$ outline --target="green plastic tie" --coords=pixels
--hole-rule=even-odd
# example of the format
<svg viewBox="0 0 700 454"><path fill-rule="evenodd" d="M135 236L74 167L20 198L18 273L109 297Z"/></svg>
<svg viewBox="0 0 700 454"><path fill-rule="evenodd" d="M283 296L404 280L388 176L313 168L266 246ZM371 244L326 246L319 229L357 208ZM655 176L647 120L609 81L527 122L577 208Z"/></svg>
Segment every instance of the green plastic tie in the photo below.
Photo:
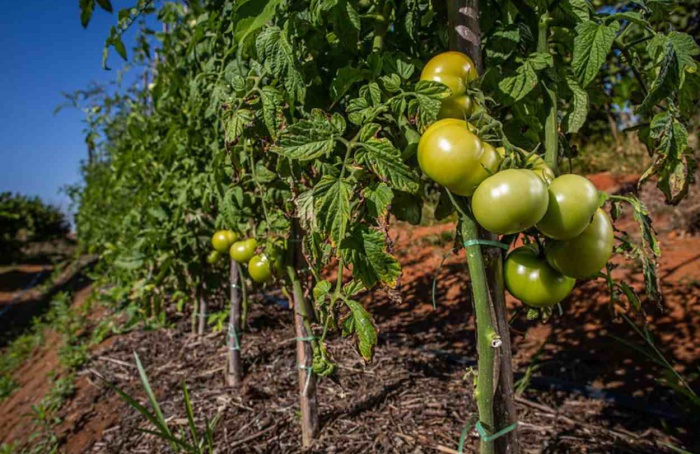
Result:
<svg viewBox="0 0 700 454"><path fill-rule="evenodd" d="M238 335L234 325L229 323L228 328L228 338L234 340L234 345L229 347L230 350L241 351Z"/></svg>
<svg viewBox="0 0 700 454"><path fill-rule="evenodd" d="M475 245L490 246L498 247L507 251L509 249L509 245L498 241L479 239L472 239L464 242L463 244L465 248Z"/></svg>
<svg viewBox="0 0 700 454"><path fill-rule="evenodd" d="M295 338L296 341L303 342L310 342L315 340L318 339L316 336L309 336L307 337Z"/></svg>
<svg viewBox="0 0 700 454"><path fill-rule="evenodd" d="M516 422L493 434L489 435L487 431L483 427L480 420L478 421L475 427L481 438L485 441L490 442L499 438L503 436L517 428L519 422Z"/></svg>

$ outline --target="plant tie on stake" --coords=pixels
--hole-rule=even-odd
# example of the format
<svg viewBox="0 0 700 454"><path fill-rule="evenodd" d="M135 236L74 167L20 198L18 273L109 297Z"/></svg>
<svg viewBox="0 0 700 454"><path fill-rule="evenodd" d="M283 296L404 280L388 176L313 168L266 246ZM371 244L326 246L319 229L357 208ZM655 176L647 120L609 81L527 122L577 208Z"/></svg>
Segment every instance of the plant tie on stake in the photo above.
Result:
<svg viewBox="0 0 700 454"><path fill-rule="evenodd" d="M234 345L229 347L230 350L236 350L241 351L238 334L234 324L230 323L228 326L228 330L227 335L229 340L232 339L234 340Z"/></svg>
<svg viewBox="0 0 700 454"><path fill-rule="evenodd" d="M474 427L478 433L480 438L487 442L493 441L503 436L516 429L518 425L517 421L514 423L495 433L491 434L483 427L481 421L477 421ZM458 448L458 454L464 454L464 447L467 433L472 426L474 418L466 424L462 432Z"/></svg>
<svg viewBox="0 0 700 454"><path fill-rule="evenodd" d="M489 246L498 247L502 249L507 251L510 246L499 241L488 240L482 239L472 239L464 242L463 245L466 248L470 246L476 245Z"/></svg>

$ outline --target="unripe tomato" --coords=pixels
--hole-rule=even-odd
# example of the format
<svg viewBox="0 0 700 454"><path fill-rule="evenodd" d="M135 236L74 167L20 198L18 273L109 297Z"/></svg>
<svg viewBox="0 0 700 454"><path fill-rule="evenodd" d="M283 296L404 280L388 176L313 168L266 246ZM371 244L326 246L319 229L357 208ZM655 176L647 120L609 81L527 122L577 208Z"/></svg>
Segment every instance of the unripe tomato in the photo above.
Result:
<svg viewBox="0 0 700 454"><path fill-rule="evenodd" d="M474 63L468 56L460 52L453 51L449 51L437 55L430 60L426 64L421 73L420 79L433 81L442 83L450 88L453 96L464 94L468 83L476 79L478 76Z"/></svg>
<svg viewBox="0 0 700 454"><path fill-rule="evenodd" d="M531 170L521 169L509 169L497 173L483 181L477 188L472 198L472 211L477 222L486 229L496 234L510 234L519 232L531 227L541 220L547 209L549 198L546 185L542 179Z"/></svg>
<svg viewBox="0 0 700 454"><path fill-rule="evenodd" d="M211 240L213 248L217 251L223 253L227 252L232 243L237 239L237 235L233 232L229 230L222 230L215 232Z"/></svg>
<svg viewBox="0 0 700 454"><path fill-rule="evenodd" d="M483 181L487 178L497 173L501 164L503 159L499 151L489 144L485 142L482 142L483 153L481 158L479 167L477 172L475 172L475 178L479 183Z"/></svg>
<svg viewBox="0 0 700 454"><path fill-rule="evenodd" d="M440 110L438 114L438 119L452 118L456 119L465 120L472 114L474 106L472 98L466 94L452 96L442 101Z"/></svg>
<svg viewBox="0 0 700 454"><path fill-rule="evenodd" d="M237 262L242 263L248 262L255 255L255 251L257 247L257 242L254 238L250 238L245 240L236 242L231 245L229 252L231 258Z"/></svg>
<svg viewBox="0 0 700 454"><path fill-rule="evenodd" d="M572 278L563 275L548 265L546 260L537 256L535 252L528 247L521 247L510 252L504 263L504 279L506 287L511 294L525 304L534 307L542 308L551 307L562 301L572 290L576 281Z"/></svg>
<svg viewBox="0 0 700 454"><path fill-rule="evenodd" d="M211 251L207 257L207 263L211 264L215 264L219 261L221 257L221 253L219 251L213 250L215 251Z"/></svg>
<svg viewBox="0 0 700 454"><path fill-rule="evenodd" d="M538 222L537 227L543 234L551 238L561 240L571 239L581 234L590 223L599 205L598 192L594 184L582 176L571 174L567 174L554 179L549 187L549 204L545 216Z"/></svg>
<svg viewBox="0 0 700 454"><path fill-rule="evenodd" d="M481 169L480 162L483 152L482 143L476 135L469 131L467 122L454 119L444 119L436 122L428 128L419 141L417 156L419 165L425 174L433 180L458 195L469 196L480 182Z"/></svg>
<svg viewBox="0 0 700 454"><path fill-rule="evenodd" d="M261 254L253 256L248 263L248 271L251 278L256 282L260 283L264 283L270 280L272 276L270 262L266 256Z"/></svg>
<svg viewBox="0 0 700 454"><path fill-rule="evenodd" d="M532 154L527 160L527 167L533 171L549 185L556 177L553 171L542 157L536 154Z"/></svg>
<svg viewBox="0 0 700 454"><path fill-rule="evenodd" d="M578 279L588 278L605 266L612 254L614 242L614 234L611 220L605 211L598 207L591 222L585 230L578 236L570 240L554 241L548 244L546 251L547 260L550 265L563 274Z"/></svg>

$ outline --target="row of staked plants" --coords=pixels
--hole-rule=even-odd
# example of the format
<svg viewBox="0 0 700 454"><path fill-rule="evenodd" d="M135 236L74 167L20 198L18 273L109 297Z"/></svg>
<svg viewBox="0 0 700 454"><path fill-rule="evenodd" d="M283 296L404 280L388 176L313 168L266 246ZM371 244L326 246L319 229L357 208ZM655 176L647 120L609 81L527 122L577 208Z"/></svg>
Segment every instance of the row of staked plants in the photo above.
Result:
<svg viewBox="0 0 700 454"><path fill-rule="evenodd" d="M648 299L660 300L655 264L659 251L645 206L632 197L598 195L582 177L572 186L565 184L567 164L578 152L568 144L585 128L588 115L626 93L624 107L638 117L635 129L654 161L642 179L654 179L670 204L682 200L689 184L686 122L698 103L697 45L691 35L670 28L666 19L677 5L673 1L593 2L582 0L509 0L470 2L363 0L282 1L278 0L158 2L142 0L120 11L105 45L104 65L117 53L141 74L135 85L113 92L96 87L74 93L70 100L86 112L86 140L91 157L83 165L84 184L70 190L78 207L76 223L82 245L101 255L100 269L115 301L130 300L148 317L163 317L171 308L205 318L207 291L231 288L230 362L245 353L241 312L252 261L231 259L229 273L212 263L212 235L220 231L225 244L213 244L220 254L233 254L234 239L255 239L254 251L268 266L260 281L282 288L294 306L298 353L303 442L307 446L318 432L315 379L335 374L336 361L327 351L328 332L355 337L359 354L370 362L378 336L371 312L358 301L363 293L382 288L399 299L401 268L387 230L396 221L420 224L424 205L436 199L435 218L457 217L457 248L466 248L477 324L479 371L475 379L482 452L519 452L504 288L530 306L528 318L548 318L578 279L606 278L616 301L643 312L640 298L626 284L613 282L607 261L614 248L610 211L615 219L621 209L631 210L641 227L641 243L631 243L624 232L615 232L614 253L642 262ZM605 231L592 239L605 244L584 271L565 261L574 249L585 255L588 246L566 249L595 224ZM540 271L544 290L554 280L556 297L536 297L520 291L513 275L520 265ZM97 7L112 13L110 0L80 0L85 27ZM568 190L586 199L581 212L564 202ZM506 250L520 238L527 248L504 262ZM128 52L121 36L135 28L136 46ZM510 185L524 199L501 199ZM163 30L150 29L154 15Z"/></svg>

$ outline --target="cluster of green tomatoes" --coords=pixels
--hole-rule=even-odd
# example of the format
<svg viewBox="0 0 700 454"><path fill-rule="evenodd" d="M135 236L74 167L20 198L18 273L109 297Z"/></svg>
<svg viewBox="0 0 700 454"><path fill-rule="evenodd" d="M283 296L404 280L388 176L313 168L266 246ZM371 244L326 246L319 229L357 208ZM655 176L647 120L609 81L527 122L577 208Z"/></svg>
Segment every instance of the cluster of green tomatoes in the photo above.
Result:
<svg viewBox="0 0 700 454"><path fill-rule="evenodd" d="M222 257L228 253L231 259L241 264L247 264L248 272L252 280L259 283L266 283L273 277L273 270L272 261L265 253L257 254L258 243L255 238L243 239L239 240L239 235L231 230L222 230L214 232L211 242L213 249L207 258L207 262L211 264L217 263Z"/></svg>
<svg viewBox="0 0 700 454"><path fill-rule="evenodd" d="M571 291L577 279L590 278L606 265L613 251L614 235L612 223L607 213L601 209L601 199L595 186L587 179L579 175L567 174L558 177L539 155L529 154L521 168L500 169L506 155L505 148L495 148L478 137L476 128L467 121L474 108L474 102L466 92L469 83L478 77L474 64L468 56L458 52L446 52L431 59L424 68L420 79L441 82L450 88L452 95L443 101L438 120L425 131L419 142L417 156L419 166L427 176L454 194L470 197L472 216L485 229L498 235L511 235L524 232L526 238L536 240L509 252L504 264L505 287L515 297L531 307L548 308L560 303Z"/></svg>

